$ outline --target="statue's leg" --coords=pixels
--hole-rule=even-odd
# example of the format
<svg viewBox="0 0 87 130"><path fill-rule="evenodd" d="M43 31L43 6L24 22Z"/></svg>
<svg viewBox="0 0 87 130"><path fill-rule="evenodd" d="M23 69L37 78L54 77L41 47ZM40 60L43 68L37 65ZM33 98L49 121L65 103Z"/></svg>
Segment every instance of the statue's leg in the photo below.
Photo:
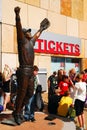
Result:
<svg viewBox="0 0 87 130"><path fill-rule="evenodd" d="M15 111L13 112L13 116L15 121L19 126L23 121L21 117L22 117L22 112L23 106L22 106L24 98L25 98L27 90L28 84L28 76L27 76L20 72L18 76L18 88L17 97L15 103ZM19 76L20 76L20 77L19 78Z"/></svg>
<svg viewBox="0 0 87 130"><path fill-rule="evenodd" d="M22 106L26 105L27 104L29 100L32 96L34 92L34 81L33 77L32 77L28 79L28 86L26 94L24 99L23 102Z"/></svg>

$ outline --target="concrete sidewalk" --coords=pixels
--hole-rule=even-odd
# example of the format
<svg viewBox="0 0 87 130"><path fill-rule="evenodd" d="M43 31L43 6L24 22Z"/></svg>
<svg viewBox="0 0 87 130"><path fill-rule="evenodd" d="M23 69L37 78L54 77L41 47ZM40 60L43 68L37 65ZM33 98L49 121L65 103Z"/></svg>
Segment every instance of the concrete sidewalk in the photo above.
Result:
<svg viewBox="0 0 87 130"><path fill-rule="evenodd" d="M63 122L64 124L62 130L76 130L76 126L75 126L74 122L70 121L72 122Z"/></svg>
<svg viewBox="0 0 87 130"><path fill-rule="evenodd" d="M35 117L36 121L34 122L25 122L20 125L21 126L16 125L18 126L13 126L2 124L0 124L0 128L3 130L20 130L18 129L25 130L29 130L27 129L34 130L45 130L43 129L48 130L50 130L48 129L53 130L76 130L76 128L74 122L66 120L62 118L56 117L57 118L53 118L53 120L48 120L44 119L48 116L46 113L40 112L35 112ZM3 113L6 114L5 117L6 118L7 118L10 116L8 115L12 113L11 112L9 113L8 111L7 113ZM0 112L0 118L2 116ZM6 116L7 114L7 117Z"/></svg>
<svg viewBox="0 0 87 130"><path fill-rule="evenodd" d="M57 118L55 119L61 120L63 125L62 130L76 130L76 123L75 125L74 121L72 121L69 119L64 117L58 116L53 115Z"/></svg>
<svg viewBox="0 0 87 130"><path fill-rule="evenodd" d="M61 125L62 124L61 130L71 130L76 130L76 126L74 122L69 120L68 118L64 118L59 116L53 116L55 117L51 122L55 123L55 125ZM55 130L55 127L52 129ZM57 130L60 130L60 129L57 128ZM44 115L45 117L45 113L43 113ZM38 114L40 114L39 112ZM50 121L49 120L49 122L50 122ZM59 123L59 121L60 121L60 122ZM58 122L58 123L57 124L57 122ZM48 124L49 124L49 123L48 122Z"/></svg>

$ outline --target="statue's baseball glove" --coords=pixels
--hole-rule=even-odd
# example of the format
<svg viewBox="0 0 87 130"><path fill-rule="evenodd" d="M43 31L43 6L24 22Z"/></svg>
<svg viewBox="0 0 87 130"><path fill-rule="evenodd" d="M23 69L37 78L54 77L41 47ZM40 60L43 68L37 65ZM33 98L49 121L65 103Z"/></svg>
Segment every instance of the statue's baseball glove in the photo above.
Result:
<svg viewBox="0 0 87 130"><path fill-rule="evenodd" d="M40 30L42 31L46 29L50 26L50 22L49 21L46 17L45 20L44 18L40 24Z"/></svg>

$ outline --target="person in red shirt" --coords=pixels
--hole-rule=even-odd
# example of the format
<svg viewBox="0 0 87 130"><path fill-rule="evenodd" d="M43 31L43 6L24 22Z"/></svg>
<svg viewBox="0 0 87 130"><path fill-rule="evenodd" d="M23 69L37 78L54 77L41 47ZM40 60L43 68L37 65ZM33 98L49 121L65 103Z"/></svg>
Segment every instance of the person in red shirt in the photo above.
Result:
<svg viewBox="0 0 87 130"><path fill-rule="evenodd" d="M69 90L72 85L73 87L73 82L71 81L67 75L63 75L62 77L62 81L60 82L58 87L59 89L59 94L60 96L64 96L65 92Z"/></svg>
<svg viewBox="0 0 87 130"><path fill-rule="evenodd" d="M48 112L51 114L57 114L57 108L59 107L59 103L61 99L65 94L65 92L70 91L70 87L74 84L73 83L67 75L62 75L62 79L59 83L58 85L58 89L56 89L55 94L50 97L48 103ZM73 85L73 87L74 87L74 86Z"/></svg>

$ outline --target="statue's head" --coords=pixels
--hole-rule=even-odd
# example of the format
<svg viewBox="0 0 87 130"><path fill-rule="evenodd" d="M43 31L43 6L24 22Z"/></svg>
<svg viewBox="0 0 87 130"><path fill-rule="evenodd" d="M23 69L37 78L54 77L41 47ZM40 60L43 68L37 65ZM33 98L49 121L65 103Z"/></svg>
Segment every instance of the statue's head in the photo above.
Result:
<svg viewBox="0 0 87 130"><path fill-rule="evenodd" d="M31 33L31 29L30 28L28 29L23 28L22 30L24 34L26 37L26 38L30 39L32 37Z"/></svg>

